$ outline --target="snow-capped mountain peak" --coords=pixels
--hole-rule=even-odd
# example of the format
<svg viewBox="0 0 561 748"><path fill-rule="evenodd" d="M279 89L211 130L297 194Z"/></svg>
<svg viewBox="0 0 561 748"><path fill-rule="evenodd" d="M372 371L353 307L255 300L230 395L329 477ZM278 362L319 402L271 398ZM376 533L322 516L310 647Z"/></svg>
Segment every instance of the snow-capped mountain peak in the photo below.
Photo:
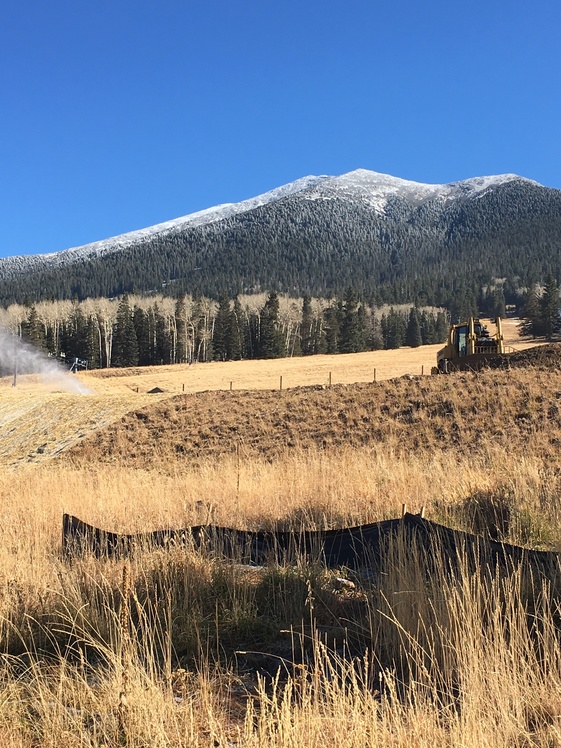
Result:
<svg viewBox="0 0 561 748"><path fill-rule="evenodd" d="M488 190L515 180L531 181L512 174L478 177L446 184L433 184L421 183L363 169L358 169L337 177L332 177L317 184L313 190L309 190L307 195L308 199L329 199L335 197L361 200L380 213L384 212L389 199L397 197L414 206L430 200L437 199L446 202L459 198L467 198L474 197Z"/></svg>
<svg viewBox="0 0 561 748"><path fill-rule="evenodd" d="M226 203L132 232L55 253L0 259L0 280L41 268L54 268L120 251L169 233L173 234L226 220L287 198L296 198L307 201L329 201L333 200L359 202L383 217L391 199L401 199L414 208L428 201L436 201L443 207L457 199L467 199L480 196L492 189L517 179L532 184L538 184L512 174L478 177L447 184L430 184L420 183L364 169L358 169L339 176L307 176L252 198L235 203Z"/></svg>

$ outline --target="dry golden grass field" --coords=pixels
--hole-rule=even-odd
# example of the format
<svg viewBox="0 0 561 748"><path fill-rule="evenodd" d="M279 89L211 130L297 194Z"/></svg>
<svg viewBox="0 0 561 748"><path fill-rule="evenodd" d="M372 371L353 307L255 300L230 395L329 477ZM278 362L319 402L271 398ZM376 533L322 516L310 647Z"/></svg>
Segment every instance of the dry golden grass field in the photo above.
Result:
<svg viewBox="0 0 561 748"><path fill-rule="evenodd" d="M99 430L128 413L183 393L189 394L207 391L228 391L273 390L285 389L315 385L322 386L380 381L405 375L430 375L439 345L343 355L305 357L257 361L247 361L93 371L80 374L77 378L90 392L86 395L78 394L61 380L44 380L35 375L20 376L14 388L12 377L0 378L0 465L19 465L25 462L41 462L80 442L86 435ZM505 320L505 341L521 350L533 344L518 339L516 320ZM148 394L154 388L162 389L162 393Z"/></svg>
<svg viewBox="0 0 561 748"><path fill-rule="evenodd" d="M556 344L521 353L511 369L428 377L438 347L343 356L86 373L79 378L92 392L79 395L31 378L0 382L0 746L206 746L233 747L478 746L561 746L561 575L537 576L522 564L506 570L462 567L451 576L444 559L427 568L421 548L397 542L387 550L381 574L326 569L304 558L294 566L247 567L186 548L144 551L127 560L61 557L61 520L64 510L105 529L127 532L210 523L242 528L333 528L399 516L403 503L439 522L533 548L561 551L561 346ZM521 350L530 344L517 340L511 321L511 343Z"/></svg>

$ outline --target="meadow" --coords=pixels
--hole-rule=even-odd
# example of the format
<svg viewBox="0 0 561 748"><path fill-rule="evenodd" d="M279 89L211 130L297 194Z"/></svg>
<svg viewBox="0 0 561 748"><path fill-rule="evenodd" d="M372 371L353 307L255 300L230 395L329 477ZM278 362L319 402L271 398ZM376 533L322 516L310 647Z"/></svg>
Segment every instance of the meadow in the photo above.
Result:
<svg viewBox="0 0 561 748"><path fill-rule="evenodd" d="M0 744L8 746L400 746L561 746L560 579L534 577L527 568L473 570L467 563L451 578L442 559L427 572L422 549L397 541L387 549L383 572L374 576L345 569L329 570L305 559L292 566L247 567L186 548L146 551L127 560L63 559L60 553L61 513L68 512L96 525L122 533L211 522L241 528L330 528L400 516L403 504L447 525L482 533L499 532L501 539L534 548L561 550L561 413L561 356L545 366L421 378L419 361L432 362L433 350L389 352L401 379L384 378L382 358L344 357L337 375L334 361L305 360L306 376L290 361L252 362L242 389L229 391L234 365L211 364L200 383L183 393L183 380L195 370L95 373L80 376L93 393L79 396L30 380L0 384L1 465L0 472L0 633L1 637ZM281 369L286 391L274 383ZM289 377L299 378L297 389L289 389ZM166 392L146 395L156 385Z"/></svg>

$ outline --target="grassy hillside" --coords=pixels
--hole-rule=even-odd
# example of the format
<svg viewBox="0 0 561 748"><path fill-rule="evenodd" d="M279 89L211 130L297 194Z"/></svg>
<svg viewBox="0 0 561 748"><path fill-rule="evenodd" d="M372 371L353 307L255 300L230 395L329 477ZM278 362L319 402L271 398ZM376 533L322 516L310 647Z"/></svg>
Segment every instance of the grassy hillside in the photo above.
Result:
<svg viewBox="0 0 561 748"><path fill-rule="evenodd" d="M404 377L379 383L309 387L273 392L259 391L207 393L180 395L128 413L117 422L71 449L67 456L96 462L111 461L142 468L154 463L167 464L187 458L191 460L233 453L240 449L248 456L264 456L270 460L291 450L354 448L374 448L381 444L391 444L396 454L468 448L473 455L493 444L506 450L534 452L555 460L559 445L557 432L561 425L561 357L558 348L553 348L554 368L523 367L506 371L491 371L434 377Z"/></svg>

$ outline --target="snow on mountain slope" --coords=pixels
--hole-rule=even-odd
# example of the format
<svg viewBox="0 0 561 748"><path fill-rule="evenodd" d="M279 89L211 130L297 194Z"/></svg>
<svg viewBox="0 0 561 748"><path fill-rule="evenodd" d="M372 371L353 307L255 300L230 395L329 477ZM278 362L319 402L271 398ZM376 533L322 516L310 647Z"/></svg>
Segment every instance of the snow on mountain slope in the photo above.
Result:
<svg viewBox="0 0 561 748"><path fill-rule="evenodd" d="M430 200L439 200L444 205L455 199L467 199L480 196L499 185L516 180L538 184L512 174L474 178L448 184L423 184L363 169L359 169L339 176L307 176L253 198L236 203L220 205L159 224L82 246L54 253L11 257L0 260L0 278L6 279L26 272L69 264L92 257L120 251L158 235L177 232L183 229L201 226L216 222L247 212L290 196L296 196L306 200L338 200L361 201L382 216L390 198L401 198L414 207Z"/></svg>
<svg viewBox="0 0 561 748"><path fill-rule="evenodd" d="M515 180L520 180L531 183L531 181L512 174L472 178L467 180L445 184L424 184L362 169L359 169L337 177L332 177L316 184L306 191L306 199L360 199L382 215L390 198L398 197L415 206L430 200L440 200L443 204L459 198L470 198L479 196L488 190Z"/></svg>
<svg viewBox="0 0 561 748"><path fill-rule="evenodd" d="M0 259L0 276L5 278L29 270L49 266L64 265L94 256L100 256L118 251L142 242L154 236L177 231L189 227L197 227L225 219L238 214L247 212L305 189L328 177L308 176L255 197L236 203L222 204L165 222L85 245L53 253L27 256L17 256Z"/></svg>

